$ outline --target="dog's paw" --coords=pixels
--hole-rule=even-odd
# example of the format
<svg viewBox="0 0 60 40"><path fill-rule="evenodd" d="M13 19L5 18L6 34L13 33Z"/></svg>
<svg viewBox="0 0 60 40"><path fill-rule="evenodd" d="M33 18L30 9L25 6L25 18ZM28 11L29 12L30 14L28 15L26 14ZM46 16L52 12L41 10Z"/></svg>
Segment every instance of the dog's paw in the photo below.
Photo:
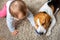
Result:
<svg viewBox="0 0 60 40"><path fill-rule="evenodd" d="M50 36L51 35L51 31L50 31L46 33L46 36Z"/></svg>

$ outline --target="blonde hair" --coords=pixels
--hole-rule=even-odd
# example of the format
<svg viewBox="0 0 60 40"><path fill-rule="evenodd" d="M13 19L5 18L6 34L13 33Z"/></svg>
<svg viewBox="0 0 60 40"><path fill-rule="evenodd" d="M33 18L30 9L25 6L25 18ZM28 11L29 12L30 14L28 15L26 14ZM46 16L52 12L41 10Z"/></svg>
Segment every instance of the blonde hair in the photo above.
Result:
<svg viewBox="0 0 60 40"><path fill-rule="evenodd" d="M9 8L10 12L13 17L17 17L18 13L18 11L22 12L23 16L26 16L27 7L25 3L21 0L16 0L12 2Z"/></svg>

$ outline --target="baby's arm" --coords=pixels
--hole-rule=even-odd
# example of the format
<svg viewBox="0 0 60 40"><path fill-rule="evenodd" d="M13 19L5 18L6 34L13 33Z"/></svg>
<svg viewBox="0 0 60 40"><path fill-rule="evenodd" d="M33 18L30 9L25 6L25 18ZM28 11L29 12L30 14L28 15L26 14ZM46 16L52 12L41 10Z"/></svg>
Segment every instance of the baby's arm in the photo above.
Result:
<svg viewBox="0 0 60 40"><path fill-rule="evenodd" d="M13 25L13 17L12 17L9 15L8 14L6 19L7 25L9 29L12 34L12 35L16 35L18 32L19 31L15 30L15 27Z"/></svg>
<svg viewBox="0 0 60 40"><path fill-rule="evenodd" d="M28 9L28 14L27 18L30 22L32 26L35 26L34 17L31 11L29 10Z"/></svg>
<svg viewBox="0 0 60 40"><path fill-rule="evenodd" d="M13 18L9 16L8 15L6 19L7 25L8 27L11 32L13 32L15 30L15 26L14 28L12 22L13 22Z"/></svg>

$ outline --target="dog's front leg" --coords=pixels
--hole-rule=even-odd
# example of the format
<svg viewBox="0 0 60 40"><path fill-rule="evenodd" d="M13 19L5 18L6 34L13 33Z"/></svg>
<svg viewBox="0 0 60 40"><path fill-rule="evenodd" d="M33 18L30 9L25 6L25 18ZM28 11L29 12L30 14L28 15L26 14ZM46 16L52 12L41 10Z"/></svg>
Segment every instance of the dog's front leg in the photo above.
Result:
<svg viewBox="0 0 60 40"><path fill-rule="evenodd" d="M47 33L46 32L46 36L49 36L51 33L52 29L54 26L56 22L56 20L54 16L52 16L52 21Z"/></svg>

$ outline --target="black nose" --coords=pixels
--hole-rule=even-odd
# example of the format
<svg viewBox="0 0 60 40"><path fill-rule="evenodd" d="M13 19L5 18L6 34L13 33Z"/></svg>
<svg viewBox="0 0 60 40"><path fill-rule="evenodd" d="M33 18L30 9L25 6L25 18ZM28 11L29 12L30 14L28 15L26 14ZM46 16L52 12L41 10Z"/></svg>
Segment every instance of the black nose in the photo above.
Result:
<svg viewBox="0 0 60 40"><path fill-rule="evenodd" d="M35 30L37 34L42 35L43 35L43 32L37 32L37 30Z"/></svg>

